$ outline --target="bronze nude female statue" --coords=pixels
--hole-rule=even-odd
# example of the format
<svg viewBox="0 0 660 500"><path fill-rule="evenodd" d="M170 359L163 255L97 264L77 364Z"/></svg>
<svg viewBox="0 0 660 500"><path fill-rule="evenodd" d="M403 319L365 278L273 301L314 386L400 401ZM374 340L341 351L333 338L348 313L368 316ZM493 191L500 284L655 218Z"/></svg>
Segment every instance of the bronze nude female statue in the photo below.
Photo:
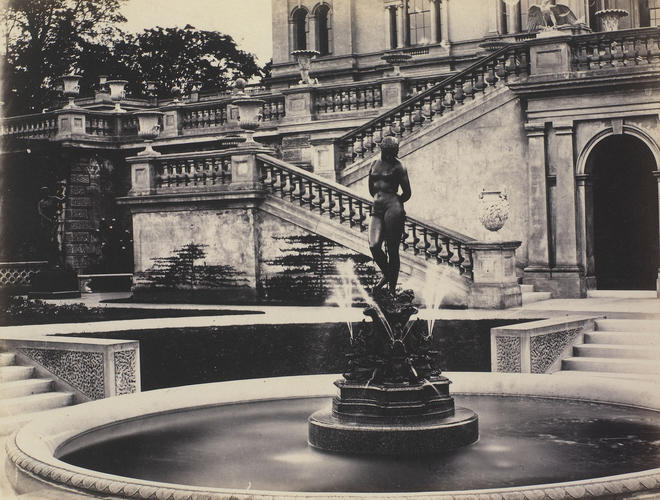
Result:
<svg viewBox="0 0 660 500"><path fill-rule="evenodd" d="M405 214L403 204L411 198L411 190L407 171L397 157L399 148L397 139L393 137L384 137L380 145L381 157L372 164L369 175L369 191L373 198L374 202L369 230L369 243L371 252L376 263L384 275L373 291L379 290L387 284L391 295L395 294L400 266L399 249L404 228ZM400 186L402 193L397 194ZM382 251L384 242L386 251Z"/></svg>

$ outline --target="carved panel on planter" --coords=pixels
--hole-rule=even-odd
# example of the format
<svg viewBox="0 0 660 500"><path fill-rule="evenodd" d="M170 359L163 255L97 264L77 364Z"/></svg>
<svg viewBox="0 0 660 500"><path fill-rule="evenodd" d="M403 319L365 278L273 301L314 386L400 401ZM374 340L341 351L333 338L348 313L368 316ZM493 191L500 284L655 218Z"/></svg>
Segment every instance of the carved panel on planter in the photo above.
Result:
<svg viewBox="0 0 660 500"><path fill-rule="evenodd" d="M545 373L552 364L557 360L567 346L571 344L581 331L582 327L562 331L554 332L542 335L538 335L530 337L530 367L532 373Z"/></svg>
<svg viewBox="0 0 660 500"><path fill-rule="evenodd" d="M136 371L136 350L128 350L126 351L116 351L114 354L115 376L115 389L116 395L129 394L137 392Z"/></svg>
<svg viewBox="0 0 660 500"><path fill-rule="evenodd" d="M499 372L518 373L522 372L521 349L521 341L519 337L507 336L497 336L495 340L496 346L496 355L497 362L495 371Z"/></svg>
<svg viewBox="0 0 660 500"><path fill-rule="evenodd" d="M98 352L85 352L54 349L42 349L20 348L17 351L38 363L55 375L60 378L85 395L92 399L102 399L105 395L103 354Z"/></svg>

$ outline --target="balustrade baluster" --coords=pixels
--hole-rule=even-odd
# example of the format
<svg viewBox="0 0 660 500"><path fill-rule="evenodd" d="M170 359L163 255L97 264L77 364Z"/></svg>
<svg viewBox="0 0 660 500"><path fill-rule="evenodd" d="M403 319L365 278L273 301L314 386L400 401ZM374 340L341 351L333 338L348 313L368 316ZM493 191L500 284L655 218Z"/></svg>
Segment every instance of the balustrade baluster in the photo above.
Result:
<svg viewBox="0 0 660 500"><path fill-rule="evenodd" d="M414 127L414 123L413 118L414 107L412 106L407 106L404 111L405 115L404 120L404 131L407 135L407 133L411 133Z"/></svg>
<svg viewBox="0 0 660 500"><path fill-rule="evenodd" d="M350 108L350 99L347 91L342 91L341 94L341 111L348 111Z"/></svg>
<svg viewBox="0 0 660 500"><path fill-rule="evenodd" d="M401 246L404 251L408 249L410 245L409 241L411 224L407 222L409 221L404 221L403 229L401 239Z"/></svg>
<svg viewBox="0 0 660 500"><path fill-rule="evenodd" d="M447 263L452 255L450 250L449 243L449 238L441 238L441 242L439 246L439 253L435 256L439 263Z"/></svg>
<svg viewBox="0 0 660 500"><path fill-rule="evenodd" d="M354 200L352 197L348 197L348 218L350 227L353 227L356 223L357 222L353 219L356 214L354 207Z"/></svg>
<svg viewBox="0 0 660 500"><path fill-rule="evenodd" d="M382 105L382 94L380 86L379 85L374 88L374 107L381 107Z"/></svg>
<svg viewBox="0 0 660 500"><path fill-rule="evenodd" d="M428 240L428 230L424 227L420 227L421 237L420 239L421 245L416 245L416 253L422 252L425 258L428 258L427 248L428 250L430 243Z"/></svg>
<svg viewBox="0 0 660 500"><path fill-rule="evenodd" d="M612 57L612 66L616 67L620 67L624 65L624 61L623 44L617 41L613 41L610 46Z"/></svg>
<svg viewBox="0 0 660 500"><path fill-rule="evenodd" d="M455 100L454 102L453 88L450 86L446 87L445 87L443 103L442 104L444 108L450 111L452 110L454 105Z"/></svg>
<svg viewBox="0 0 660 500"><path fill-rule="evenodd" d="M486 87L487 87L486 83L484 81L484 73L483 69L477 71L476 78L476 82L474 87L476 91L484 93Z"/></svg>
<svg viewBox="0 0 660 500"><path fill-rule="evenodd" d="M325 201L325 198L323 193L323 189L321 185L313 182L313 188L316 192L314 199L317 200L313 202L310 209L318 209L320 214L322 214L324 210L323 205Z"/></svg>
<svg viewBox="0 0 660 500"><path fill-rule="evenodd" d="M332 189L328 189L327 193L328 195L328 213L330 218L334 218L337 214L335 210L334 210L337 204L334 199L334 193Z"/></svg>
<svg viewBox="0 0 660 500"><path fill-rule="evenodd" d="M306 193L307 191L307 196L304 201L309 205L310 209L313 207L313 204L315 197L313 189L313 184L311 180L307 180L307 188Z"/></svg>
<svg viewBox="0 0 660 500"><path fill-rule="evenodd" d="M470 74L465 80L463 87L465 97L470 99L474 99L475 92L474 85L474 75Z"/></svg>
<svg viewBox="0 0 660 500"><path fill-rule="evenodd" d="M647 40L641 39L635 39L633 43L635 48L636 58L636 62L639 64L643 64L648 63L648 57Z"/></svg>
<svg viewBox="0 0 660 500"><path fill-rule="evenodd" d="M463 80L457 80L454 85L454 98L456 102L460 105L462 105L465 98L465 92L464 94L463 84L464 84Z"/></svg>
<svg viewBox="0 0 660 500"><path fill-rule="evenodd" d="M436 258L439 252L438 236L438 232L432 232L430 236L430 240L429 245L426 250L426 254L427 258Z"/></svg>
<svg viewBox="0 0 660 500"><path fill-rule="evenodd" d="M462 245L461 252L463 255L464 259L461 265L461 274L467 277L468 279L473 280L473 267L472 254L472 250Z"/></svg>
<svg viewBox="0 0 660 500"><path fill-rule="evenodd" d="M361 232L365 230L366 230L367 226L364 222L365 221L367 216L364 209L364 203L360 200L356 200L356 201L358 205L357 211L358 209L358 220L359 228Z"/></svg>
<svg viewBox="0 0 660 500"><path fill-rule="evenodd" d="M451 243L451 247L452 255L449 261L449 264L460 269L460 265L463 259L460 252L461 246L459 242L452 240Z"/></svg>
<svg viewBox="0 0 660 500"><path fill-rule="evenodd" d="M401 111L396 113L394 119L393 130L397 138L401 138L403 135L405 129L404 128L403 120L404 116L403 111L402 113Z"/></svg>
<svg viewBox="0 0 660 500"><path fill-rule="evenodd" d="M365 90L363 89L359 89L356 91L357 97L357 109L366 109L366 101Z"/></svg>
<svg viewBox="0 0 660 500"><path fill-rule="evenodd" d="M422 112L423 102L422 100L418 100L414 105L414 112L412 118L412 122L413 127L412 128L413 130L421 127L424 121L424 117Z"/></svg>
<svg viewBox="0 0 660 500"><path fill-rule="evenodd" d="M383 137L383 129L381 124L380 123L376 123L374 129L373 135L374 147L374 151L376 146L379 146L382 141Z"/></svg>
<svg viewBox="0 0 660 500"><path fill-rule="evenodd" d="M497 83L498 79L495 73L495 69L496 63L492 61L487 63L487 74L486 81L489 85L494 87Z"/></svg>
<svg viewBox="0 0 660 500"><path fill-rule="evenodd" d="M231 163L231 159L229 158L223 158L222 162L223 166L224 177L223 178L223 182L227 183L231 183L232 177Z"/></svg>
<svg viewBox="0 0 660 500"><path fill-rule="evenodd" d="M373 109L377 106L375 106L374 93L374 89L370 86L365 92L365 109Z"/></svg>
<svg viewBox="0 0 660 500"><path fill-rule="evenodd" d="M344 196L340 191L338 194L337 192L338 202L338 214L340 222L344 222L346 219L345 213Z"/></svg>
<svg viewBox="0 0 660 500"><path fill-rule="evenodd" d="M507 77L506 64L506 56L502 57L498 57L494 63L495 65L495 73L498 78L506 81Z"/></svg>

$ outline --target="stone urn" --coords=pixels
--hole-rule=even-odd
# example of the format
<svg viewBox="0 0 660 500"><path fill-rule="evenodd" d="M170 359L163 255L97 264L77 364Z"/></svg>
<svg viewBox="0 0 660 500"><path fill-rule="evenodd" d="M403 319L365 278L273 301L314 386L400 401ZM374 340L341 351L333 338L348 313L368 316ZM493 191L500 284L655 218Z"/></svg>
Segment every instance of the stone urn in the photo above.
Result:
<svg viewBox="0 0 660 500"><path fill-rule="evenodd" d="M408 61L412 58L412 55L400 52L394 51L396 52L387 52L380 58L387 63L393 66L393 71L391 76L401 76L400 65Z"/></svg>
<svg viewBox="0 0 660 500"><path fill-rule="evenodd" d="M152 149L151 142L160 134L160 119L164 113L156 110L141 110L134 113L138 120L138 135L140 138L145 140L146 149L138 153L139 156L149 155L151 156L160 154Z"/></svg>
<svg viewBox="0 0 660 500"><path fill-rule="evenodd" d="M479 218L484 227L490 231L495 232L499 231L505 224L509 216L510 206L506 191L496 190L489 191L484 188L479 195Z"/></svg>
<svg viewBox="0 0 660 500"><path fill-rule="evenodd" d="M629 15L628 11L621 9L603 9L605 10L600 10L594 13L595 16L600 19L602 31L617 31L619 28L619 23L620 19Z"/></svg>
<svg viewBox="0 0 660 500"><path fill-rule="evenodd" d="M120 102L125 98L126 94L125 88L129 81L123 80L108 80L106 83L110 90L110 96L111 100L115 102L114 112L125 112L125 110L120 107Z"/></svg>
<svg viewBox="0 0 660 500"><path fill-rule="evenodd" d="M246 140L243 146L253 146L256 144L253 138L254 133L259 126L262 118L262 109L265 101L251 96L245 93L245 88L247 83L244 79L240 78L235 81L236 97L231 103L238 107L239 121L239 127L246 133Z"/></svg>
<svg viewBox="0 0 660 500"><path fill-rule="evenodd" d="M308 50L296 50L291 53L295 58L299 66L301 76L300 85L309 85L315 83L317 83L310 78L309 72L311 68L311 63L312 59L320 54L317 50Z"/></svg>
<svg viewBox="0 0 660 500"><path fill-rule="evenodd" d="M79 94L80 90L79 82L82 77L79 75L72 74L68 74L61 77L62 83L62 94L68 98L69 102L66 106L66 108L73 108L77 107L74 101Z"/></svg>

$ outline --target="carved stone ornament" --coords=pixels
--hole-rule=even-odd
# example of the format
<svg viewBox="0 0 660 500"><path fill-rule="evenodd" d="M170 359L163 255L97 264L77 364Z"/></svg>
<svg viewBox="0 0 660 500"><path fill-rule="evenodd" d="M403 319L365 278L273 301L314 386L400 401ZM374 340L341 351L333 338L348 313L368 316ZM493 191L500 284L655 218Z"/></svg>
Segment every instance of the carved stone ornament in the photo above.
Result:
<svg viewBox="0 0 660 500"><path fill-rule="evenodd" d="M510 205L507 193L502 191L488 191L483 189L479 196L480 201L479 212L479 219L486 229L495 232L500 230L509 218Z"/></svg>

